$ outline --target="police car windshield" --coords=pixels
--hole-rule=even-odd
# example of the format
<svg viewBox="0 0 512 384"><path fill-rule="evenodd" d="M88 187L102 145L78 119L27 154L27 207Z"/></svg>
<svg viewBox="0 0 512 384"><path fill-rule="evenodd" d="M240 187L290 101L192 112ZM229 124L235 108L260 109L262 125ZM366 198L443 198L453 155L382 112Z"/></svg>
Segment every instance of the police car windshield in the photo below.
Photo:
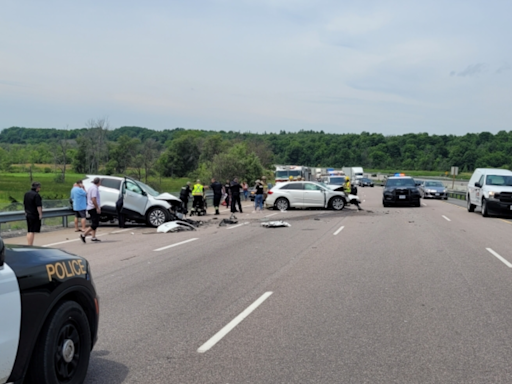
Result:
<svg viewBox="0 0 512 384"><path fill-rule="evenodd" d="M415 186L415 183L413 179L409 178L396 178L394 179L388 179L386 183L386 187L399 186Z"/></svg>
<svg viewBox="0 0 512 384"><path fill-rule="evenodd" d="M155 197L160 195L161 194L149 186L139 181L137 181L137 184L146 192L150 195L155 196Z"/></svg>
<svg viewBox="0 0 512 384"><path fill-rule="evenodd" d="M486 178L486 185L509 186L512 186L512 176L500 175L488 175Z"/></svg>
<svg viewBox="0 0 512 384"><path fill-rule="evenodd" d="M287 170L283 171L276 171L276 175L275 173L276 178L288 178L289 176L298 177L296 176L301 176L301 172L298 170Z"/></svg>

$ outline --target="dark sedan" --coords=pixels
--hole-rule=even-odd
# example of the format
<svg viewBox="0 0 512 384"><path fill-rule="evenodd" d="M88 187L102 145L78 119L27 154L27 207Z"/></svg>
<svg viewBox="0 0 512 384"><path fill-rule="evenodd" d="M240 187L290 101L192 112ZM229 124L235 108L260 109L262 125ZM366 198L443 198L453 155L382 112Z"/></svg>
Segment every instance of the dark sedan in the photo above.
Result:
<svg viewBox="0 0 512 384"><path fill-rule="evenodd" d="M383 206L386 207L393 205L411 205L419 207L422 204L420 203L421 195L413 178L409 177L389 177L386 182L383 192Z"/></svg>
<svg viewBox="0 0 512 384"><path fill-rule="evenodd" d="M372 180L367 178L363 178L359 180L359 186L364 187L374 187L374 184Z"/></svg>

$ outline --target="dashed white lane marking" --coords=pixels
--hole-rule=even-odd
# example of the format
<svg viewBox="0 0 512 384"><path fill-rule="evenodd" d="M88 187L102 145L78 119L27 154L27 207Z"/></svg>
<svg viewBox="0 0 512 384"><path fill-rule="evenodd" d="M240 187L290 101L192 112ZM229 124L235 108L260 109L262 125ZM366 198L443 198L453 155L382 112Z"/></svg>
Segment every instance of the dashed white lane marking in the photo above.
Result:
<svg viewBox="0 0 512 384"><path fill-rule="evenodd" d="M167 246L156 249L153 251L160 251L174 247L187 243L197 240L199 239L197 238L193 238L177 243Z"/></svg>
<svg viewBox="0 0 512 384"><path fill-rule="evenodd" d="M489 252L505 264L507 267L512 268L512 264L505 259L493 250L491 248L487 248L485 249Z"/></svg>
<svg viewBox="0 0 512 384"><path fill-rule="evenodd" d="M278 214L279 213L274 213L269 215L263 216L266 217L270 217Z"/></svg>
<svg viewBox="0 0 512 384"><path fill-rule="evenodd" d="M451 221L449 218L443 215L442 216L443 218L448 221Z"/></svg>
<svg viewBox="0 0 512 384"><path fill-rule="evenodd" d="M239 227L245 225L249 224L250 223L246 222L244 223L243 223L227 227L226 229L231 229Z"/></svg>
<svg viewBox="0 0 512 384"><path fill-rule="evenodd" d="M333 233L333 235L337 235L338 234L343 230L344 226L341 226L337 231Z"/></svg>
<svg viewBox="0 0 512 384"><path fill-rule="evenodd" d="M423 203L422 204L423 206L427 206L427 204Z"/></svg>
<svg viewBox="0 0 512 384"><path fill-rule="evenodd" d="M53 243L45 245L42 245L42 247L50 247L56 245L68 243L77 241L81 240L80 237L78 237L78 238L70 240L68 240L60 242ZM101 234L97 234L96 237L100 237L108 234L109 233L105 233ZM79 234L77 235L79 236Z"/></svg>
<svg viewBox="0 0 512 384"><path fill-rule="evenodd" d="M233 329L250 314L268 298L274 292L266 292L252 304L235 318L205 343L197 350L198 353L202 353L206 352L210 349L225 336Z"/></svg>
<svg viewBox="0 0 512 384"><path fill-rule="evenodd" d="M133 228L126 228L124 229L123 229L111 232L111 233L115 234L120 233L131 230L135 229Z"/></svg>

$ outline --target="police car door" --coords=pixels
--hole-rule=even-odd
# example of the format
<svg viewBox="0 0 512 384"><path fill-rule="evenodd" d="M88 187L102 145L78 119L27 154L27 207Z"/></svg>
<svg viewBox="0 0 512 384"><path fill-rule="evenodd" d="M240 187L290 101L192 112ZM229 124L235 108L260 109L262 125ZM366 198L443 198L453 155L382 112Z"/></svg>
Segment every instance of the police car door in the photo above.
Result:
<svg viewBox="0 0 512 384"><path fill-rule="evenodd" d="M123 204L123 212L126 212L129 216L130 212L135 212L143 216L145 215L146 208L148 201L147 193L143 191L138 184L131 180L127 179L126 178L124 187Z"/></svg>
<svg viewBox="0 0 512 384"><path fill-rule="evenodd" d="M3 254L0 258L0 307L2 312L0 326L0 383L5 383L10 375L13 367L17 351L20 332L21 312L21 306L19 288L16 277L12 269L6 264L3 263ZM3 242L0 246L3 250Z"/></svg>

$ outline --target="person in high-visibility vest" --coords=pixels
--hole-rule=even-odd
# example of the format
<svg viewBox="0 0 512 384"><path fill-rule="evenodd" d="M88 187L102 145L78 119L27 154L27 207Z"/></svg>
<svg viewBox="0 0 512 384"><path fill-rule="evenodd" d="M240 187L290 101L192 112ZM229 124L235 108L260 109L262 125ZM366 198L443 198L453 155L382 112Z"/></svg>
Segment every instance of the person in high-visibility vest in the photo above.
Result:
<svg viewBox="0 0 512 384"><path fill-rule="evenodd" d="M351 186L350 179L347 175L345 178L344 188L344 192L347 194L350 194L351 192Z"/></svg>
<svg viewBox="0 0 512 384"><path fill-rule="evenodd" d="M192 191L192 195L194 199L193 202L193 206L196 208L201 208L203 199L204 188L199 179L197 179Z"/></svg>

